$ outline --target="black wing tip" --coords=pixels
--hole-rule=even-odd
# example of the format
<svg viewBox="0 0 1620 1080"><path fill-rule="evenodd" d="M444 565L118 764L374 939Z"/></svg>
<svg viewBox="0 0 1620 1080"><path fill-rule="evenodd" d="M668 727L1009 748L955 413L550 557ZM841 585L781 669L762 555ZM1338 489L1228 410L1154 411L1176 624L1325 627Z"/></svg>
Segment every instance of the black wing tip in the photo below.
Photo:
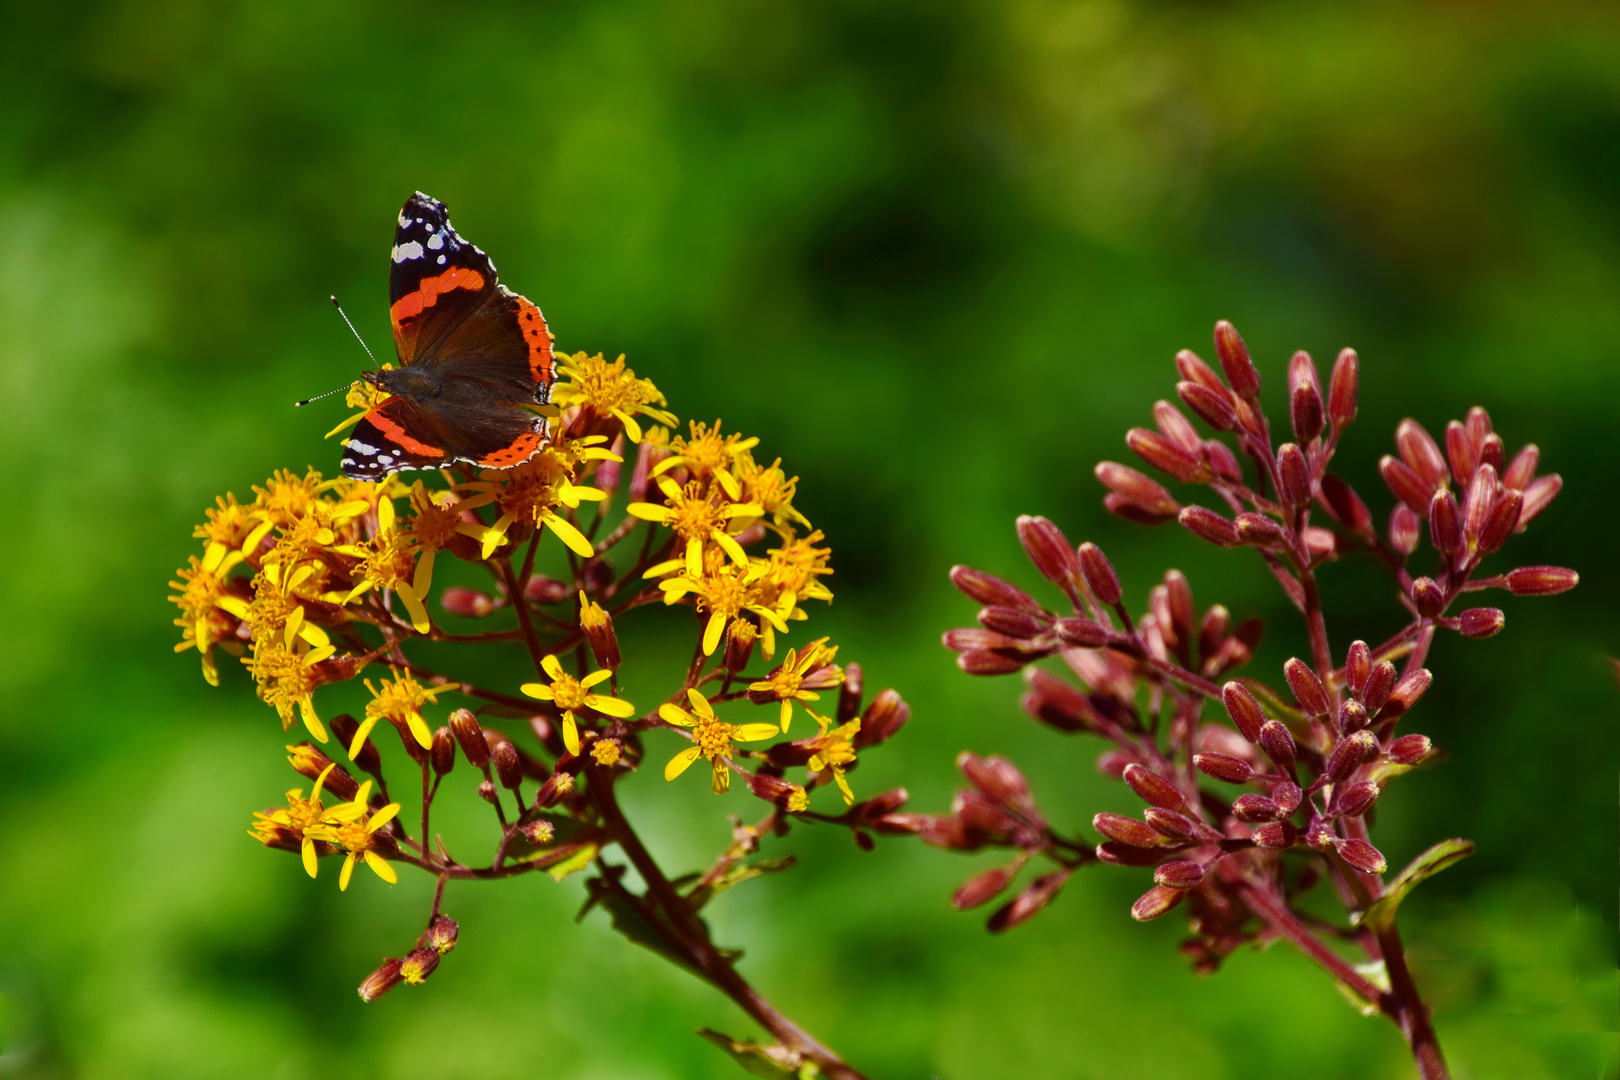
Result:
<svg viewBox="0 0 1620 1080"><path fill-rule="evenodd" d="M444 203L419 190L411 195L406 201L403 208L406 211L416 210L421 211L426 210L444 213L446 208Z"/></svg>

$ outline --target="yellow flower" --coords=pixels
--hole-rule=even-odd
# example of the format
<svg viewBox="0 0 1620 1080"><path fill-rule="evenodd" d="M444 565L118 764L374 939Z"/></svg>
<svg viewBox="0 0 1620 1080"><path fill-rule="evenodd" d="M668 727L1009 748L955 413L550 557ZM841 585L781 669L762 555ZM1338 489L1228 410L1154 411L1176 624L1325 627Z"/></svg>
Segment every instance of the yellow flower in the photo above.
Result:
<svg viewBox="0 0 1620 1080"><path fill-rule="evenodd" d="M575 713L579 708L588 708L608 716L623 718L634 715L635 707L626 700L589 692L592 687L611 678L612 671L602 669L579 680L566 673L554 655L546 655L541 666L552 681L550 685L536 682L522 685L521 690L525 695L541 700L553 701L562 712L564 742L570 754L579 755L581 747Z"/></svg>
<svg viewBox="0 0 1620 1080"><path fill-rule="evenodd" d="M804 599L833 600L833 595L817 578L834 573L827 565L832 551L828 548L818 548L814 545L825 538L818 529L802 539L794 538L790 531L781 546L766 553L769 567L763 587L773 606L790 610Z"/></svg>
<svg viewBox="0 0 1620 1080"><path fill-rule="evenodd" d="M670 527L684 545L684 557L653 566L643 576L647 578L659 577L684 567L689 576L698 577L703 573L703 546L706 541L716 544L740 566L748 565L748 557L733 536L762 514L758 504L714 501L699 481L690 481L683 488L668 477L660 476L656 482L666 498L665 504L632 503L626 508L629 515Z"/></svg>
<svg viewBox="0 0 1620 1080"><path fill-rule="evenodd" d="M339 845L348 850L340 875L340 891L346 891L355 864L362 859L381 878L390 884L397 883L397 875L387 861L375 852L374 833L395 817L401 808L399 803L391 803L377 811L362 823L369 809L367 802L372 782L368 780L361 784L352 802L344 803L323 815L320 821L307 827L305 836ZM306 868L315 877L310 858L306 856Z"/></svg>
<svg viewBox="0 0 1620 1080"><path fill-rule="evenodd" d="M211 570L194 556L189 558L189 566L176 571L180 580L167 583L179 592L167 598L180 608L181 615L174 620L175 625L182 628L182 640L173 647L177 653L196 646L200 652L205 680L211 685L218 686L218 672L210 650L230 630L231 624L218 607L220 600L228 595L225 590L225 575L240 557L240 553L234 553Z"/></svg>
<svg viewBox="0 0 1620 1080"><path fill-rule="evenodd" d="M562 447L548 447L520 465L508 469L483 471L480 482L465 485L463 489L482 493L501 510L501 514L484 538L483 557L487 559L506 538L507 531L515 521L548 528L579 556L588 558L594 555L594 548L575 526L555 512L558 506L576 510L582 501L604 501L609 495L595 488L573 485L576 463L583 459L618 459L611 452L592 445L601 438L590 438ZM468 505L480 505L479 501L469 500Z"/></svg>
<svg viewBox="0 0 1620 1080"><path fill-rule="evenodd" d="M793 700L816 701L820 696L805 686L812 685L817 689L840 685L844 673L835 664L824 671L816 670L830 665L837 652L837 647L826 647L827 638L823 637L807 645L801 654L790 648L781 666L763 680L751 684L748 688L751 700L779 700L781 704L780 724L782 733L787 732L791 720ZM816 674L811 684L806 683L807 676L815 670Z"/></svg>
<svg viewBox="0 0 1620 1080"><path fill-rule="evenodd" d="M781 614L763 605L764 596L757 585L766 571L762 563L755 561L744 569L728 564L705 576L683 575L660 582L666 605L674 604L690 593L694 596L698 609L710 613L701 643L706 656L713 654L728 623L746 611L759 616L767 626L785 632L787 628ZM768 638L767 656L771 650Z"/></svg>
<svg viewBox="0 0 1620 1080"><path fill-rule="evenodd" d="M373 587L393 591L406 606L414 628L425 634L431 627L431 621L424 603L431 577L432 560L418 561L411 537L403 529L392 527L383 530L365 544L356 548L361 560L354 572L358 580L356 586L340 600L345 606ZM386 501L378 505L392 505Z"/></svg>
<svg viewBox="0 0 1620 1080"><path fill-rule="evenodd" d="M316 778L311 794L308 799L303 798L301 787L287 791L288 808L267 813L254 812L255 823L249 833L268 846L277 846L286 834L299 842L303 865L310 877L317 877L317 853L314 839L306 831L322 822L324 815L321 794L325 781L336 765L332 763L325 767ZM342 811L340 806L334 813Z"/></svg>
<svg viewBox="0 0 1620 1080"><path fill-rule="evenodd" d="M582 351L571 356L559 354L558 372L568 380L553 387L551 399L561 410L582 404L601 416L613 416L620 420L630 441L639 443L643 436L635 416L644 415L664 425L676 423L674 416L661 406L667 405L665 397L650 380L637 378L634 371L626 367L623 354L612 365L605 361L601 353L591 357Z"/></svg>
<svg viewBox="0 0 1620 1080"><path fill-rule="evenodd" d="M779 523L791 519L809 528L809 522L790 504L796 493L797 476L789 479L780 467L781 459L776 459L771 466L762 468L754 462L751 455L745 453L738 458L732 470L740 484L747 501L759 504L765 513L773 516Z"/></svg>
<svg viewBox="0 0 1620 1080"><path fill-rule="evenodd" d="M622 745L617 739L600 739L593 742L591 750L593 758L598 764L608 767L618 764L622 758Z"/></svg>
<svg viewBox="0 0 1620 1080"><path fill-rule="evenodd" d="M196 527L192 536L207 541L203 564L208 569L218 569L228 552L239 548L248 534L252 532L256 524L251 507L238 504L233 494L228 493L222 497L216 497L216 507L205 510L206 522Z"/></svg>
<svg viewBox="0 0 1620 1080"><path fill-rule="evenodd" d="M856 755L851 741L861 728L861 719L858 717L839 727L830 729L831 722L828 718L815 714L812 710L811 715L816 719L820 728L820 735L801 744L812 748L815 752L808 762L808 769L813 773L830 771L847 804L853 805L854 800L852 792L844 775L845 766L856 761Z"/></svg>
<svg viewBox="0 0 1620 1080"><path fill-rule="evenodd" d="M698 477L713 477L733 502L742 502L742 489L733 473L733 467L759 440L755 437L744 438L736 433L722 437L719 430L721 423L718 419L712 429L696 421L690 423L691 438L676 436L669 445L673 455L656 465L651 475L658 476L681 465Z"/></svg>
<svg viewBox="0 0 1620 1080"><path fill-rule="evenodd" d="M356 423L361 419L373 408L389 397L389 393L363 379L356 379L349 388L345 398L345 403L348 407L359 411L351 415L326 434L323 438L330 438ZM395 366L391 363L385 363L380 366L384 370L391 370Z"/></svg>
<svg viewBox="0 0 1620 1080"><path fill-rule="evenodd" d="M325 681L316 670L316 665L335 654L335 647L329 644L313 647L301 639L295 639L290 646L277 636L255 642L253 655L242 660L256 680L258 696L277 710L286 731L297 714L316 741L325 743L328 736L313 707L312 691Z"/></svg>
<svg viewBox="0 0 1620 1080"><path fill-rule="evenodd" d="M707 757L712 765L712 788L717 793L723 793L729 788L730 772L726 763L732 756L734 742L753 742L771 738L779 732L774 724L754 724L736 725L717 719L706 697L693 687L686 691L695 716L669 702L660 706L658 715L667 723L692 730L693 745L677 754L665 767L666 781L673 781L700 757Z"/></svg>
<svg viewBox="0 0 1620 1080"><path fill-rule="evenodd" d="M311 468L301 477L289 470L277 470L263 487L255 485L253 489L257 497L253 507L262 512L264 521L273 526L288 527L311 513L324 486L321 473Z"/></svg>
<svg viewBox="0 0 1620 1080"><path fill-rule="evenodd" d="M423 705L436 702L436 695L459 688L459 684L451 683L428 688L418 682L407 672L397 672L392 683L386 676L380 679L381 686L373 686L369 678L364 682L373 699L366 706L365 715L348 747L349 759L355 760L371 731L379 721L385 719L407 728L420 746L426 749L432 747L431 733L420 711Z"/></svg>

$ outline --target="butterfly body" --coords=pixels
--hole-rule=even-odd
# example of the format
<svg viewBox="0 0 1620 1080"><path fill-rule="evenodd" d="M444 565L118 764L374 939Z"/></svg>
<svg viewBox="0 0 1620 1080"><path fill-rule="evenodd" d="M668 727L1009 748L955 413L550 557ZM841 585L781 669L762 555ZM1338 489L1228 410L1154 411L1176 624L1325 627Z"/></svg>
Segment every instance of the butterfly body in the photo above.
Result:
<svg viewBox="0 0 1620 1080"><path fill-rule="evenodd" d="M340 468L351 479L376 480L405 469L437 469L459 461L485 468L509 468L529 459L544 445L550 430L533 408L547 403L555 375L551 335L538 306L500 284L490 257L455 233L443 204L418 192L407 201L399 217L392 257L390 314L399 366L363 374L365 381L390 395L362 418L345 444Z"/></svg>

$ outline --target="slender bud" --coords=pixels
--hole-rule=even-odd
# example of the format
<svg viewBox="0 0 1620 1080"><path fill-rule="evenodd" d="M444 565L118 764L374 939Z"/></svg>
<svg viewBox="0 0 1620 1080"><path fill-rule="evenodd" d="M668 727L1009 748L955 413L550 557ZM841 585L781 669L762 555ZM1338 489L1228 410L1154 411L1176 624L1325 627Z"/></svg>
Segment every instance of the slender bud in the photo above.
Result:
<svg viewBox="0 0 1620 1080"><path fill-rule="evenodd" d="M1238 796L1232 805L1232 812L1239 820L1251 823L1274 821L1286 816L1276 802L1266 796L1254 793Z"/></svg>
<svg viewBox="0 0 1620 1080"><path fill-rule="evenodd" d="M440 953L432 948L419 948L414 950L403 960L400 970L400 976L406 984L416 985L421 983L430 976L440 963Z"/></svg>
<svg viewBox="0 0 1620 1080"><path fill-rule="evenodd" d="M1068 644L1086 648L1097 648L1107 644L1110 639L1110 632L1100 624L1082 617L1065 617L1055 620L1054 628L1060 637Z"/></svg>
<svg viewBox="0 0 1620 1080"><path fill-rule="evenodd" d="M1347 529L1363 539L1371 540L1374 536L1371 513L1355 491L1341 479L1331 474L1325 474L1320 481L1320 493L1332 515Z"/></svg>
<svg viewBox="0 0 1620 1080"><path fill-rule="evenodd" d="M1308 444L1320 435L1324 421L1324 410L1320 380L1314 364L1307 352L1297 351L1291 359L1288 370L1291 424L1296 438L1301 445Z"/></svg>
<svg viewBox="0 0 1620 1080"><path fill-rule="evenodd" d="M1472 475L1462 513L1464 529L1469 537L1476 538L1483 532L1501 493L1494 468L1487 464L1481 464Z"/></svg>
<svg viewBox="0 0 1620 1080"><path fill-rule="evenodd" d="M1383 873L1387 868L1387 863L1383 855L1369 842L1359 839L1349 839L1337 843L1338 852L1349 864L1357 869L1370 873Z"/></svg>
<svg viewBox="0 0 1620 1080"><path fill-rule="evenodd" d="M1135 901L1131 909L1131 917L1137 921L1149 921L1161 916L1179 905L1186 895L1186 890L1163 885L1155 885Z"/></svg>
<svg viewBox="0 0 1620 1080"><path fill-rule="evenodd" d="M574 791L574 777L569 773L560 771L552 774L540 787L535 797L533 805L537 809L548 809L557 805Z"/></svg>
<svg viewBox="0 0 1620 1080"><path fill-rule="evenodd" d="M1032 562L1041 574L1060 587L1070 588L1081 570L1075 549L1057 526L1045 517L1020 515L1016 522L1019 538Z"/></svg>
<svg viewBox="0 0 1620 1080"><path fill-rule="evenodd" d="M1508 488L1497 501L1479 534L1478 549L1483 554L1493 553L1501 547L1512 533L1521 530L1528 521L1527 496Z"/></svg>
<svg viewBox="0 0 1620 1080"><path fill-rule="evenodd" d="M992 802L1010 807L1032 818L1037 816L1027 783L1021 772L1008 759L998 756L984 758L965 751L957 757L957 767L969 781Z"/></svg>
<svg viewBox="0 0 1620 1080"><path fill-rule="evenodd" d="M1319 851L1325 851L1333 845L1337 838L1334 833L1331 825L1327 820L1317 817L1313 817L1305 832L1305 839L1308 846Z"/></svg>
<svg viewBox="0 0 1620 1080"><path fill-rule="evenodd" d="M479 591L459 586L452 586L445 589L441 596L441 606L448 613L467 618L484 618L496 609L495 601L488 595Z"/></svg>
<svg viewBox="0 0 1620 1080"><path fill-rule="evenodd" d="M1204 877L1205 867L1196 862L1187 860L1175 860L1160 864L1154 871L1154 879L1158 884L1175 889L1190 889L1198 885Z"/></svg>
<svg viewBox="0 0 1620 1080"><path fill-rule="evenodd" d="M1163 585L1170 623L1174 629L1177 640L1186 642L1192 638L1194 628L1195 608L1189 581L1180 570L1172 569L1166 572Z"/></svg>
<svg viewBox="0 0 1620 1080"><path fill-rule="evenodd" d="M1399 764L1410 765L1416 764L1428 756L1432 749L1432 743L1427 736L1420 734L1410 734L1396 739L1389 748L1389 756Z"/></svg>
<svg viewBox="0 0 1620 1080"><path fill-rule="evenodd" d="M1279 768L1288 769L1294 764L1297 758L1297 747L1291 734L1285 725L1275 720L1268 720L1260 730L1259 743L1266 754Z"/></svg>
<svg viewBox="0 0 1620 1080"><path fill-rule="evenodd" d="M1306 713L1315 717L1323 717L1328 714L1330 703L1324 687L1314 670L1305 662L1296 657L1288 660L1284 667L1285 678L1295 699Z"/></svg>
<svg viewBox="0 0 1620 1080"><path fill-rule="evenodd" d="M1432 673L1424 667L1408 673L1397 682L1390 694L1388 700L1375 716L1382 722L1400 717L1418 702L1432 683Z"/></svg>
<svg viewBox="0 0 1620 1080"><path fill-rule="evenodd" d="M1066 868L1043 875L1038 878L1012 901L995 912L988 921L987 926L992 933L1003 932L1018 925L1039 913L1057 894L1071 872Z"/></svg>
<svg viewBox="0 0 1620 1080"><path fill-rule="evenodd" d="M352 800L358 790L358 783L343 766L335 764L324 752L306 741L286 748L289 752L289 762L298 773L307 779L314 780L326 773L324 790L343 800ZM332 771L326 772L329 766Z"/></svg>
<svg viewBox="0 0 1620 1080"><path fill-rule="evenodd" d="M875 697L862 715L861 728L853 742L857 749L882 743L897 734L910 719L910 707L894 689L886 688Z"/></svg>
<svg viewBox="0 0 1620 1080"><path fill-rule="evenodd" d="M498 797L495 785L490 780L486 779L481 781L477 789L477 793L480 798L492 805L499 805Z"/></svg>
<svg viewBox="0 0 1620 1080"><path fill-rule="evenodd" d="M1311 500L1311 489L1308 464L1304 453L1297 443L1284 443L1277 450L1277 460L1282 499L1287 506L1296 511L1308 505Z"/></svg>
<svg viewBox="0 0 1620 1080"><path fill-rule="evenodd" d="M1499 608L1479 607L1461 611L1459 618L1459 632L1465 637L1476 639L1488 638L1500 632L1505 624L1505 615Z"/></svg>
<svg viewBox="0 0 1620 1080"><path fill-rule="evenodd" d="M1117 780L1123 779L1124 769L1135 762L1135 755L1129 751L1116 749L1104 752L1098 758L1096 764L1097 769L1100 774Z"/></svg>
<svg viewBox="0 0 1620 1080"><path fill-rule="evenodd" d="M1361 697L1362 702L1369 714L1375 717L1388 699L1397 679L1397 670L1391 661L1383 661L1373 667L1370 672Z"/></svg>
<svg viewBox="0 0 1620 1080"><path fill-rule="evenodd" d="M1539 462L1539 448L1534 443L1525 445L1515 456L1503 472L1502 481L1507 488L1522 491L1535 477L1535 472Z"/></svg>
<svg viewBox="0 0 1620 1080"><path fill-rule="evenodd" d="M802 786L768 774L749 774L746 781L751 794L780 808L792 812L802 811L808 807L807 794Z"/></svg>
<svg viewBox="0 0 1620 1080"><path fill-rule="evenodd" d="M1177 392L1182 401L1213 428L1219 431L1231 430L1236 425L1236 412L1229 392L1224 386L1214 389L1190 380L1177 383Z"/></svg>
<svg viewBox="0 0 1620 1080"><path fill-rule="evenodd" d="M441 725L434 732L431 740L430 759L434 772L441 776L451 772L455 761L455 741L450 728Z"/></svg>
<svg viewBox="0 0 1620 1080"><path fill-rule="evenodd" d="M1217 355L1234 394L1241 398L1253 400L1260 390L1260 377L1252 362L1245 344L1232 324L1224 319L1215 325L1214 338Z"/></svg>
<svg viewBox="0 0 1620 1080"><path fill-rule="evenodd" d="M1333 812L1338 815L1354 817L1364 814L1372 805L1380 793L1380 787L1373 781L1363 781L1343 787L1338 791L1333 802Z"/></svg>
<svg viewBox="0 0 1620 1080"><path fill-rule="evenodd" d="M1536 478L1524 488L1522 510L1517 517L1516 526L1521 529L1542 512L1561 490L1562 480L1560 474L1550 474Z"/></svg>
<svg viewBox="0 0 1620 1080"><path fill-rule="evenodd" d="M1459 477L1472 476L1478 463L1477 446L1462 423L1454 420L1448 423L1445 432L1446 455L1453 475Z"/></svg>
<svg viewBox="0 0 1620 1080"><path fill-rule="evenodd" d="M1366 709L1360 702L1353 699L1348 699L1340 705L1338 717L1338 725L1341 735L1348 735L1367 727L1370 719Z"/></svg>
<svg viewBox="0 0 1620 1080"><path fill-rule="evenodd" d="M1554 595L1573 589L1579 582L1579 574L1571 569L1545 565L1520 567L1508 572L1506 579L1507 587L1512 594L1518 596L1535 596Z"/></svg>
<svg viewBox="0 0 1620 1080"><path fill-rule="evenodd" d="M1111 606L1119 603L1122 597L1122 590L1118 577L1106 556L1095 544L1087 542L1080 545L1078 556L1083 575L1093 595L1104 605Z"/></svg>
<svg viewBox="0 0 1620 1080"><path fill-rule="evenodd" d="M1421 521L1420 516L1408 506L1403 503L1395 506L1391 514L1387 532L1390 546L1403 555L1410 555L1416 550L1419 541Z"/></svg>
<svg viewBox="0 0 1620 1080"><path fill-rule="evenodd" d="M490 758L489 749L475 715L469 709L461 708L452 712L450 718L450 728L463 754L474 768L483 769L488 766Z"/></svg>
<svg viewBox="0 0 1620 1080"><path fill-rule="evenodd" d="M1446 462L1433 438L1421 424L1410 418L1402 419L1396 430L1396 444L1401 460L1413 470L1427 488L1432 489L1445 483L1449 477Z"/></svg>
<svg viewBox="0 0 1620 1080"><path fill-rule="evenodd" d="M1299 807L1303 799L1303 791L1299 786L1291 781L1284 780L1274 785L1270 793L1271 798L1277 805L1284 816L1292 815Z"/></svg>
<svg viewBox="0 0 1620 1080"><path fill-rule="evenodd" d="M1346 687L1359 698L1363 692L1371 669L1371 651L1366 642L1361 640L1352 641L1347 651L1345 671Z"/></svg>
<svg viewBox="0 0 1620 1080"><path fill-rule="evenodd" d="M751 652L758 635L758 630L752 618L739 618L732 621L727 630L722 661L726 670L734 674L744 671L751 656Z"/></svg>
<svg viewBox="0 0 1620 1080"><path fill-rule="evenodd" d="M1007 652L979 649L960 653L956 660L958 668L967 674L981 676L990 676L1013 673L1026 665L1032 657L1011 655Z"/></svg>
<svg viewBox="0 0 1620 1080"><path fill-rule="evenodd" d="M616 671L621 663L621 656L611 615L596 602L588 599L581 590L579 616L580 624L590 645L592 653L599 668ZM733 620L733 625L746 620Z"/></svg>
<svg viewBox="0 0 1620 1080"><path fill-rule="evenodd" d="M1253 771L1249 765L1241 759L1228 755L1212 752L1206 752L1194 755L1194 764L1199 770L1216 779L1230 783L1239 784L1248 782L1253 775Z"/></svg>
<svg viewBox="0 0 1620 1080"><path fill-rule="evenodd" d="M500 783L509 789L516 789L522 782L522 765L515 746L511 742L503 740L494 743L491 749L491 761Z"/></svg>
<svg viewBox="0 0 1620 1080"><path fill-rule="evenodd" d="M1463 548L1463 524L1461 514L1455 498L1449 489L1442 488L1436 491L1431 500L1428 514L1431 540L1436 550L1448 556L1456 556Z"/></svg>
<svg viewBox="0 0 1620 1080"><path fill-rule="evenodd" d="M1360 767L1375 759L1380 751L1378 740L1370 731L1361 731L1345 738L1334 749L1327 760L1326 773L1331 783L1339 783L1347 779Z"/></svg>
<svg viewBox="0 0 1620 1080"><path fill-rule="evenodd" d="M1049 623L1031 613L1008 607L985 607L980 610L976 619L983 627L1014 638L1025 639L1036 637L1047 630Z"/></svg>
<svg viewBox="0 0 1620 1080"><path fill-rule="evenodd" d="M574 590L566 583L552 579L544 575L533 575L528 579L524 589L525 598L531 602L539 604L558 604L569 600L573 595Z"/></svg>
<svg viewBox="0 0 1620 1080"><path fill-rule="evenodd" d="M1122 464L1105 461L1099 463L1094 470L1096 477L1126 504L1136 507L1150 518L1163 519L1175 515L1180 507L1164 487L1140 472Z"/></svg>
<svg viewBox="0 0 1620 1080"><path fill-rule="evenodd" d="M1179 523L1200 538L1224 548L1232 548L1241 543L1235 523L1219 514L1202 506L1190 505L1183 508L1178 517Z"/></svg>
<svg viewBox="0 0 1620 1080"><path fill-rule="evenodd" d="M843 724L860 714L864 692L864 671L858 662L851 662L844 667L844 679L839 689L839 697L835 717L837 723Z"/></svg>
<svg viewBox="0 0 1620 1080"><path fill-rule="evenodd" d="M1147 463L1175 477L1182 482L1197 483L1208 479L1208 470L1201 460L1171 439L1159 433L1142 428L1131 428L1126 435L1126 442L1129 448Z"/></svg>
<svg viewBox="0 0 1620 1080"><path fill-rule="evenodd" d="M1379 461L1379 471L1387 486L1396 497L1418 514L1426 513L1435 485L1426 484L1412 468L1401 460L1390 455L1384 455Z"/></svg>
<svg viewBox="0 0 1620 1080"><path fill-rule="evenodd" d="M1241 683L1230 681L1222 687L1222 697L1225 708L1240 733L1251 742L1257 741L1266 718L1257 700Z"/></svg>
<svg viewBox="0 0 1620 1080"><path fill-rule="evenodd" d="M1427 618L1434 618L1440 615L1446 605L1446 598L1444 592L1432 578L1424 576L1415 579L1412 584L1411 595L1419 614Z"/></svg>
<svg viewBox="0 0 1620 1080"><path fill-rule="evenodd" d="M995 867L976 875L968 880L956 891L951 900L952 907L958 910L965 910L979 906L987 902L1004 891L1013 880L1014 872L1010 867Z"/></svg>
<svg viewBox="0 0 1620 1080"><path fill-rule="evenodd" d="M1243 483L1243 472L1234 453L1226 444L1217 439L1212 439L1205 442L1205 456L1216 475L1233 483Z"/></svg>
<svg viewBox="0 0 1620 1080"><path fill-rule="evenodd" d="M1499 472L1505 467L1505 453L1503 441L1500 436L1493 433L1486 436L1479 444L1479 463L1484 464L1489 464Z"/></svg>
<svg viewBox="0 0 1620 1080"><path fill-rule="evenodd" d="M1287 536L1281 525L1274 519L1267 515L1256 512L1244 512L1237 515L1234 523L1241 542L1259 547L1275 546L1284 542Z"/></svg>
<svg viewBox="0 0 1620 1080"><path fill-rule="evenodd" d="M1297 830L1289 821L1276 821L1259 825L1252 831L1252 838L1257 846L1266 849L1283 849L1293 846L1298 835Z"/></svg>
<svg viewBox="0 0 1620 1080"><path fill-rule="evenodd" d="M1352 421L1356 416L1359 375L1359 361L1354 349L1346 348L1339 353L1332 372L1329 395L1329 416L1336 430L1340 430Z"/></svg>
<svg viewBox="0 0 1620 1080"><path fill-rule="evenodd" d="M1091 726L1095 712L1089 700L1083 692L1061 678L1038 667L1028 667L1023 675L1030 690L1021 701L1027 714L1038 721L1065 732L1085 730ZM863 722L863 734L866 726Z"/></svg>
<svg viewBox="0 0 1620 1080"><path fill-rule="evenodd" d="M1155 806L1175 811L1184 805L1184 799L1180 791L1170 782L1158 774L1138 764L1127 765L1123 775L1125 781L1143 800Z"/></svg>
<svg viewBox="0 0 1620 1080"><path fill-rule="evenodd" d="M402 980L400 972L404 961L395 957L384 961L382 965L367 977L358 989L358 994L364 1002L370 1003L398 985Z"/></svg>
<svg viewBox="0 0 1620 1080"><path fill-rule="evenodd" d="M953 584L968 597L983 605L1012 607L1039 614L1044 610L1041 604L1022 590L999 578L974 568L959 564L951 568L950 575Z"/></svg>
<svg viewBox="0 0 1620 1080"><path fill-rule="evenodd" d="M1093 819L1093 826L1102 835L1120 843L1137 848L1150 848L1160 846L1164 841L1162 836L1142 821L1116 814L1103 812L1096 814Z"/></svg>
<svg viewBox="0 0 1620 1080"><path fill-rule="evenodd" d="M1190 350L1182 349L1176 354L1175 361L1177 369L1183 380L1193 382L1210 389L1226 391L1225 385L1211 367Z"/></svg>
<svg viewBox="0 0 1620 1080"><path fill-rule="evenodd" d="M1156 425L1162 434L1195 459L1201 458L1203 449L1203 440L1196 430L1183 414L1167 401L1161 400L1154 403L1153 410Z"/></svg>
<svg viewBox="0 0 1620 1080"><path fill-rule="evenodd" d="M1143 814L1144 818L1151 827L1162 835L1173 840L1188 840L1195 836L1198 828L1191 819L1175 811L1158 807L1149 807Z"/></svg>

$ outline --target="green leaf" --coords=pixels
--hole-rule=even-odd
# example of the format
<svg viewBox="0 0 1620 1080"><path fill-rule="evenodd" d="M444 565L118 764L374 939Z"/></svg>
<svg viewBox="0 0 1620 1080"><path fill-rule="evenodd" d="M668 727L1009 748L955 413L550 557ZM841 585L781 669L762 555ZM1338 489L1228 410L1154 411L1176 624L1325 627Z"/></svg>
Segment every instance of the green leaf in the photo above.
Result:
<svg viewBox="0 0 1620 1080"><path fill-rule="evenodd" d="M1416 885L1473 853L1475 846L1472 841L1460 838L1453 838L1436 844L1415 858L1387 887L1384 895L1365 912L1360 921L1377 933L1389 929L1393 924L1397 909L1405 897Z"/></svg>
<svg viewBox="0 0 1620 1080"><path fill-rule="evenodd" d="M686 897L693 912L700 910L717 894L753 878L784 871L792 867L797 860L793 855L764 860L754 863L745 863L740 860L731 864L715 882L692 890Z"/></svg>
<svg viewBox="0 0 1620 1080"><path fill-rule="evenodd" d="M697 1033L730 1055L749 1074L771 1080L784 1080L788 1077L795 1077L799 1080L810 1080L821 1075L818 1067L812 1062L803 1059L801 1055L779 1044L762 1045L751 1042L740 1042L722 1033L705 1028Z"/></svg>
<svg viewBox="0 0 1620 1080"><path fill-rule="evenodd" d="M545 867L546 872L556 880L560 881L572 874L586 869L599 853L600 849L597 844L588 842L580 845L575 851L550 866Z"/></svg>
<svg viewBox="0 0 1620 1080"><path fill-rule="evenodd" d="M1352 966L1355 971L1381 990L1387 993L1391 990L1386 963L1382 960ZM1379 1014L1381 1010L1378 1004L1365 998L1348 984L1342 981L1334 980L1338 990L1361 1015L1371 1017Z"/></svg>

